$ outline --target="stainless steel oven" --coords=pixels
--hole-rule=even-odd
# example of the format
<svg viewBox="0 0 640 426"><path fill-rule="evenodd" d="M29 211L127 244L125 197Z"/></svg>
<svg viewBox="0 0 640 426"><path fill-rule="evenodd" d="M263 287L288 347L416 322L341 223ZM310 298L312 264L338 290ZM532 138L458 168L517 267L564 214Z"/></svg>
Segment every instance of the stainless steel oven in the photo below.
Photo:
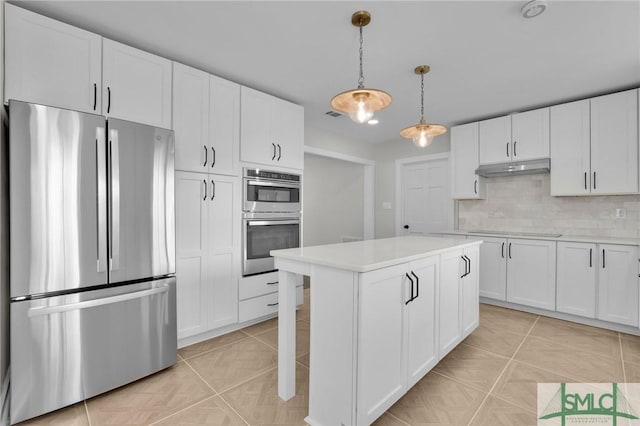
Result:
<svg viewBox="0 0 640 426"><path fill-rule="evenodd" d="M244 212L242 224L243 250L243 272L244 276L274 271L274 260L269 254L271 250L293 248L300 247L300 213L250 213Z"/></svg>
<svg viewBox="0 0 640 426"><path fill-rule="evenodd" d="M243 212L292 212L299 213L301 210L300 195L301 191L301 176L296 174L276 172L260 169L245 168L243 175Z"/></svg>

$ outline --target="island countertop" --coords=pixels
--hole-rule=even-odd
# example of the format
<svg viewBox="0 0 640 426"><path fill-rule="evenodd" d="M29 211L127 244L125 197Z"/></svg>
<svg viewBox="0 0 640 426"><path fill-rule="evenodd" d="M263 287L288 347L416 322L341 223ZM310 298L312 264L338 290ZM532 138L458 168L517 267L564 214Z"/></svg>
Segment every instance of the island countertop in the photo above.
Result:
<svg viewBox="0 0 640 426"><path fill-rule="evenodd" d="M277 259L285 259L326 266L356 272L367 272L416 260L443 252L455 247L464 248L473 246L481 242L481 238L464 240L449 238L414 236L397 237L305 247L270 251L271 256Z"/></svg>

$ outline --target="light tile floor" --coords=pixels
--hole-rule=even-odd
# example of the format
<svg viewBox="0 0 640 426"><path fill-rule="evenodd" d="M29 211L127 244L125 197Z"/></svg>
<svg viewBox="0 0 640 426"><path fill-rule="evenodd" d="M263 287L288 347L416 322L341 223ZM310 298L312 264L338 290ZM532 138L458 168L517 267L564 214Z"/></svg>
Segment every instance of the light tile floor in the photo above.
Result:
<svg viewBox="0 0 640 426"><path fill-rule="evenodd" d="M445 358L377 421L375 426L438 425L535 425L537 382L640 382L640 337L623 334L488 305L480 305L480 327ZM298 355L296 397L284 403L277 397L277 318L179 350L179 361L175 366L146 378L89 400L24 423L30 425L268 425L304 425L308 404L308 388L309 300L306 292L304 306L298 313L296 350Z"/></svg>

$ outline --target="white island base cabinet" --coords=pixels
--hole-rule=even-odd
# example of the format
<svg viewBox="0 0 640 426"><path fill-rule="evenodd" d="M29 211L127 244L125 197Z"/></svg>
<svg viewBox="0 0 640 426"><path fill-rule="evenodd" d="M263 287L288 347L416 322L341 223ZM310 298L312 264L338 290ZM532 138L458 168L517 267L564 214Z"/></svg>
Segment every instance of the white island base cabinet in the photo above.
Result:
<svg viewBox="0 0 640 426"><path fill-rule="evenodd" d="M279 396L286 401L295 395L295 285L298 274L309 275L311 280L309 414L305 421L313 426L346 425L370 425L433 368L440 359L478 326L478 264L479 242L437 238L401 237L384 240L371 240L358 243L362 253L380 253L386 250L367 250L367 246L396 241L399 248L404 241L432 240L440 244L437 249L425 250L423 256L408 256L404 262L377 262L385 267L370 269L365 261L355 271L317 263L309 247L302 250L311 257L298 260L280 257L273 252L280 275L279 292ZM439 337L444 327L449 331L455 328L446 351L441 350ZM343 244L329 246L335 258L342 258ZM446 299L447 313L443 317L442 304ZM452 278L442 281L443 274ZM445 257L453 260L444 263Z"/></svg>

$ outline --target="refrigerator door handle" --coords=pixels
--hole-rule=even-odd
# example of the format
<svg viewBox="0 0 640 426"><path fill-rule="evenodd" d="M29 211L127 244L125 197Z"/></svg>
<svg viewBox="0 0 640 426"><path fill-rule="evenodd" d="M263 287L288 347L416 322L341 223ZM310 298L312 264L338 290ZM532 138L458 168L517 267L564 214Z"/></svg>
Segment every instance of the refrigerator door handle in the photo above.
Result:
<svg viewBox="0 0 640 426"><path fill-rule="evenodd" d="M81 302L49 307L36 307L28 309L28 317L34 317L66 312L74 310L78 310L121 302L129 300L138 299L158 294L162 294L168 292L170 287L167 283L165 285L158 287L141 291L123 294L104 298L100 298Z"/></svg>
<svg viewBox="0 0 640 426"><path fill-rule="evenodd" d="M110 252L110 270L119 270L120 241L120 191L119 168L119 152L118 131L115 129L110 129L109 154L109 160L111 175L111 201Z"/></svg>
<svg viewBox="0 0 640 426"><path fill-rule="evenodd" d="M107 199L107 188L105 152L105 144L106 136L104 127L96 127L96 194L97 202L96 206L97 232L97 272L105 272L107 267L106 262L107 255L106 250L107 226L106 221L107 207L106 203Z"/></svg>

